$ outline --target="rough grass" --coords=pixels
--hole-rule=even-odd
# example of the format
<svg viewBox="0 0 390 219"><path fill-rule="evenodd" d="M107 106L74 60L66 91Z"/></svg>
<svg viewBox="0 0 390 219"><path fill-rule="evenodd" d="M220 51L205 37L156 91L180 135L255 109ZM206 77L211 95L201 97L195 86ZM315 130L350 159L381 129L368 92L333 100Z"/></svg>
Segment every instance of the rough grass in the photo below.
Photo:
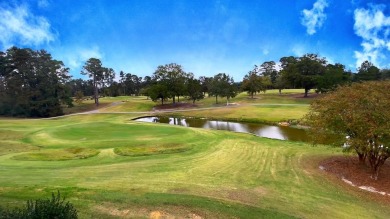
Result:
<svg viewBox="0 0 390 219"><path fill-rule="evenodd" d="M371 194L355 190L343 184L336 184L323 173L318 167L320 160L335 154L340 154L342 150L324 146L316 147L302 143L266 139L244 134L181 127L158 124L148 124L131 121L132 116L124 115L99 114L95 115L80 115L55 119L33 120L0 120L0 148L9 148L8 142L25 145L23 152L5 150L0 157L0 206L9 207L23 204L25 200L49 197L52 191L60 190L78 210L81 218L149 217L154 214L185 218L195 215L212 218L285 218L289 217L310 218L319 217L318 212L327 212L321 218L387 218L390 213L389 207L369 198ZM132 153L142 153L142 145L153 147L157 150L185 147L191 149L173 153L155 153L151 156L131 156ZM47 158L51 156L57 157L66 154L73 157L88 151L100 153L96 156L91 156L85 159L56 160ZM130 154L130 156L120 156L114 153L114 148ZM133 152L131 146L136 146Z"/></svg>
<svg viewBox="0 0 390 219"><path fill-rule="evenodd" d="M41 152L34 152L26 153L14 156L15 157L11 157L16 160L45 161L61 161L66 160L81 159L85 159L90 157L95 156L99 153L99 151L94 149L88 148L89 149L83 148L67 148L65 149L44 150Z"/></svg>

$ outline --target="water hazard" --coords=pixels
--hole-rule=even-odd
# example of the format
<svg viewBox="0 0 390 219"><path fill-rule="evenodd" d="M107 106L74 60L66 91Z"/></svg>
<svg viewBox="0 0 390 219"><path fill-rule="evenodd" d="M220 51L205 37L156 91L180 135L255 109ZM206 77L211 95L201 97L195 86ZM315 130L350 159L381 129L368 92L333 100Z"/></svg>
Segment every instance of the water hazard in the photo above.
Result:
<svg viewBox="0 0 390 219"><path fill-rule="evenodd" d="M267 125L254 123L238 122L219 121L203 119L189 118L163 117L145 117L134 120L136 121L162 123L181 126L190 127L209 129L218 130L225 130L234 132L249 133L254 134L258 136L270 138L275 139L308 142L308 136L305 130L296 128L288 127Z"/></svg>

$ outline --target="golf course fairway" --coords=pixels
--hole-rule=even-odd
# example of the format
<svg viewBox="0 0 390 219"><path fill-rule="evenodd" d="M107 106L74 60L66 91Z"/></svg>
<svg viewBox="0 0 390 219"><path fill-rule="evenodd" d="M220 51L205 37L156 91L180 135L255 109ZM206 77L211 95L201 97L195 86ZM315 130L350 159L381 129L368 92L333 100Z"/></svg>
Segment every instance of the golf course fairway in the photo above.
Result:
<svg viewBox="0 0 390 219"><path fill-rule="evenodd" d="M0 206L4 208L21 206L29 199L45 198L57 190L76 207L80 218L233 218L387 218L390 214L390 208L383 203L366 196L367 192L355 190L346 186L342 182L338 183L319 168L319 162L329 156L342 154L341 149L325 146L314 146L304 143L267 139L246 134L137 122L130 120L137 116L122 114L84 114L52 119L0 119Z"/></svg>

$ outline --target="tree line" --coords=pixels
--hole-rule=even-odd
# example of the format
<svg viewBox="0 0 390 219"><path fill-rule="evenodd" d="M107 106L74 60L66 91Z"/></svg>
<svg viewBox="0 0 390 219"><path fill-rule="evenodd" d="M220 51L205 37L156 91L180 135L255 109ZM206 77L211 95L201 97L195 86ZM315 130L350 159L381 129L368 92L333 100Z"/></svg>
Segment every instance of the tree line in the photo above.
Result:
<svg viewBox="0 0 390 219"><path fill-rule="evenodd" d="M86 61L80 73L87 76L89 80L77 79L72 79L69 73L69 68L65 67L62 61L53 59L49 53L44 50L34 51L28 48L22 48L12 47L4 52L0 52L0 115L35 117L46 117L63 115L62 107L72 107L74 100L80 102L87 97L93 98L97 106L101 96L142 95L148 96L152 101L158 101L162 104L169 98L175 105L183 97L194 102L207 96L215 98L217 104L219 98L234 98L239 92L246 91L252 98L256 93L264 92L268 89L279 89L280 94L285 88L301 88L305 90L304 97L308 95L309 90L315 89L316 92L323 93L333 90L339 85L356 81L385 80L390 78L390 69L380 69L367 61L362 63L356 74L346 69L344 65L338 63L330 64L326 59L315 54L306 54L300 57L289 56L280 58L278 65L275 61L266 61L259 66L255 65L243 78L242 81L236 82L228 73L219 73L211 77L203 76L196 78L193 73L184 71L181 65L173 63L158 66L151 76L140 77L131 73L119 72L119 81L115 80L116 73L112 68L104 66L98 58L91 58Z"/></svg>
<svg viewBox="0 0 390 219"><path fill-rule="evenodd" d="M295 57L291 56L287 57L283 57L279 60L280 66L275 65L277 64L273 61L268 61L263 63L260 67L255 65L253 69L244 77L242 85L242 90L247 91L253 98L253 94L260 92L264 92L268 89L279 89L279 92L286 88L302 88L305 90L304 97L308 97L308 93L312 88L318 93L325 93L334 90L340 85L361 81L371 81L386 80L390 78L390 69L380 69L368 61L364 61L358 69L357 73L353 73L349 70L346 70L345 66L339 63L331 64L323 57L321 57L316 54L306 54L301 57Z"/></svg>

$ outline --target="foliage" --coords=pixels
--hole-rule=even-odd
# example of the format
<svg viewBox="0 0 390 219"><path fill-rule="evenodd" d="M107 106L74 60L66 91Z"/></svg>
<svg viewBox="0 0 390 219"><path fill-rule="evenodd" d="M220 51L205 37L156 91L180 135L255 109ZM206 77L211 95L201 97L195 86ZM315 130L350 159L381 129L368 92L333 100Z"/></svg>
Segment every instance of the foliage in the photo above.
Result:
<svg viewBox="0 0 390 219"><path fill-rule="evenodd" d="M235 97L237 94L237 87L235 86L233 78L228 75L224 73L220 73L216 75L215 75L210 83L211 85L209 89L210 95L215 96L216 98L216 104L218 104L218 96L222 97L226 97L227 99Z"/></svg>
<svg viewBox="0 0 390 219"><path fill-rule="evenodd" d="M200 100L204 98L204 93L203 95L201 81L197 79L195 79L192 73L189 73L188 76L189 76L186 81L186 92L190 100L192 100L193 104L195 104L195 101Z"/></svg>
<svg viewBox="0 0 390 219"><path fill-rule="evenodd" d="M81 72L82 75L88 75L89 78L92 78L93 90L95 91L93 92L94 100L97 107L99 104L99 88L100 88L104 89L106 85L111 85L113 82L114 77L115 79L115 73L113 69L109 68L103 67L102 63L99 59L95 58L90 58L85 63ZM109 89L108 92L110 92Z"/></svg>
<svg viewBox="0 0 390 219"><path fill-rule="evenodd" d="M82 91L77 91L75 95L75 101L76 103L81 104L83 101L84 95Z"/></svg>
<svg viewBox="0 0 390 219"><path fill-rule="evenodd" d="M335 89L340 85L345 84L351 81L352 73L350 72L345 71L345 66L337 63L335 64L328 64L323 75L318 77L317 81L316 92L319 93L325 93L331 91Z"/></svg>
<svg viewBox="0 0 390 219"><path fill-rule="evenodd" d="M378 68L372 63L368 61L364 61L359 68L355 78L356 81L365 81L380 80L381 78L381 76L380 69Z"/></svg>
<svg viewBox="0 0 390 219"><path fill-rule="evenodd" d="M142 77L138 77L137 75L129 73L124 73L122 70L120 73L120 83L122 88L121 93L124 95L133 95L133 94L137 96L140 94L140 90L142 89L143 85L142 81Z"/></svg>
<svg viewBox="0 0 390 219"><path fill-rule="evenodd" d="M390 81L385 81L381 82L375 82L355 83L349 86L339 87L334 91L313 102L310 108L310 111L306 117L307 124L310 126L314 137L314 142L320 142L331 133L337 144L344 144L347 149L353 150L358 154L359 160L363 163L368 159L374 179L377 179L381 167L390 155L390 132L390 111L387 109L390 104L390 93L385 91L390 90Z"/></svg>
<svg viewBox="0 0 390 219"><path fill-rule="evenodd" d="M261 91L265 92L267 88L267 86L271 85L270 81L269 76L265 76L261 75L259 67L255 65L253 70L249 71L247 75L244 77L242 85L242 90L247 91L251 96L253 99L253 95L257 92Z"/></svg>
<svg viewBox="0 0 390 219"><path fill-rule="evenodd" d="M65 198L61 198L59 190L56 196L52 192L52 199L43 200L39 199L34 201L35 200L29 200L24 208L19 209L19 208L11 210L0 210L0 218L9 219L19 218L21 219L50 218L65 219L69 219L78 218L77 211L71 203L65 202Z"/></svg>
<svg viewBox="0 0 390 219"><path fill-rule="evenodd" d="M211 86L212 77L208 77L202 76L200 77L199 78L202 88L202 90L204 97L206 94L207 92L208 94Z"/></svg>
<svg viewBox="0 0 390 219"><path fill-rule="evenodd" d="M47 117L63 115L61 104L65 104L70 107L72 106L72 101L70 93L65 84L69 79L68 70L61 61L53 60L50 54L43 50L38 51L34 51L30 49L20 49L16 47L12 47L5 52L0 54L0 115L22 116L33 117Z"/></svg>
<svg viewBox="0 0 390 219"><path fill-rule="evenodd" d="M88 75L88 77L92 78L94 93L94 100L97 107L99 104L99 98L98 85L102 82L103 78L103 69L102 64L100 60L96 58L90 58L90 59L86 61L85 66L84 64L83 69L81 72L82 75Z"/></svg>
<svg viewBox="0 0 390 219"><path fill-rule="evenodd" d="M277 77L278 79L278 72L275 67L276 65L274 61L265 61L260 67L262 68L260 68L262 75L268 78L269 78L270 82L271 83L266 86L274 85L276 82Z"/></svg>
<svg viewBox="0 0 390 219"><path fill-rule="evenodd" d="M176 101L176 97L182 96L185 92L185 81L187 76L186 74L182 69L181 65L179 65L175 63L169 63L171 64L162 65L158 66L157 70L154 72L153 77L154 81L155 81L159 84L166 87L167 89L167 96L172 97L173 99L173 103L177 102Z"/></svg>
<svg viewBox="0 0 390 219"><path fill-rule="evenodd" d="M161 101L161 105L163 105L165 100L170 97L169 91L167 86L163 84L155 84L148 88L147 93L149 96L153 101L157 101L159 98Z"/></svg>

